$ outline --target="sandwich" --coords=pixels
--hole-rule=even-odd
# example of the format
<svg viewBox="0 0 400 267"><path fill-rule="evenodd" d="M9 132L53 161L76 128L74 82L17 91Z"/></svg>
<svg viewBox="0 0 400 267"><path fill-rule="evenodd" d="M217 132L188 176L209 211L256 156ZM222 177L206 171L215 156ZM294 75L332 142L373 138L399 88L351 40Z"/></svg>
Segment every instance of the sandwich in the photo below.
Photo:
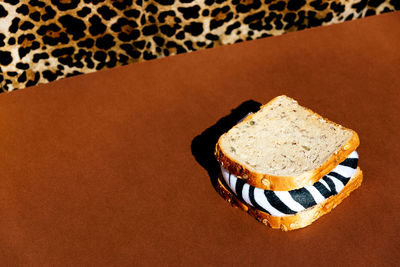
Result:
<svg viewBox="0 0 400 267"><path fill-rule="evenodd" d="M221 174L217 182L216 188L220 195L233 205L242 209L264 224L276 229L287 231L302 228L309 225L322 216L328 213L339 204L354 190L360 186L363 178L362 172L358 165L358 154L356 150L360 142L356 132L326 119L307 108L300 105L293 99L283 95L273 99L268 103L260 107L260 110L249 115L219 138L215 148L215 156L221 168Z"/></svg>

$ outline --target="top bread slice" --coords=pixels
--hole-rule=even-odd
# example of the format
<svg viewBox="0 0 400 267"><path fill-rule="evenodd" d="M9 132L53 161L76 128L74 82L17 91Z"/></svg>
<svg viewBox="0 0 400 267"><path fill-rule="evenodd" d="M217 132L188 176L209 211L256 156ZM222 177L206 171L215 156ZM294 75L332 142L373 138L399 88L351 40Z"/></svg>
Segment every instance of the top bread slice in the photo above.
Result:
<svg viewBox="0 0 400 267"><path fill-rule="evenodd" d="M303 187L314 183L334 169L338 164L346 159L359 145L359 138L356 132L323 118L309 109L301 106L293 99L283 95L275 98L261 107L259 111L246 117L246 118L220 137L216 146L215 155L218 162L229 172L239 178L245 179L248 184L267 190L286 191Z"/></svg>

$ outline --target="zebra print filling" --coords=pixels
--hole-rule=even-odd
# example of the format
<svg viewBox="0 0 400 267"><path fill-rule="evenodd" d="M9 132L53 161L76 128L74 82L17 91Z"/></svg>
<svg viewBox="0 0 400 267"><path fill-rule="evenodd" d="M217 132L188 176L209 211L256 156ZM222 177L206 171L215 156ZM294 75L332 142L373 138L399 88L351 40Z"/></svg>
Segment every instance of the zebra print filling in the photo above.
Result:
<svg viewBox="0 0 400 267"><path fill-rule="evenodd" d="M301 188L288 191L279 191L265 190L249 185L242 180L231 174L221 166L222 175L226 183L238 199L257 209L267 213L273 216L285 216L298 213L322 202L328 198L339 193L345 186L351 178L356 172L358 161L358 153L354 151L342 162L337 166L328 174L323 177L317 182L312 185Z"/></svg>

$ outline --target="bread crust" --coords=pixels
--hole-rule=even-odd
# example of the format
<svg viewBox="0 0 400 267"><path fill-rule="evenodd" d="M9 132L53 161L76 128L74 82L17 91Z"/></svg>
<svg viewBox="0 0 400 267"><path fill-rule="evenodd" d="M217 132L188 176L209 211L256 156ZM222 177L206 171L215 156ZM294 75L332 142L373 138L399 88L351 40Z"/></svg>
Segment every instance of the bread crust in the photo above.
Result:
<svg viewBox="0 0 400 267"><path fill-rule="evenodd" d="M266 190L283 191L287 191L300 188L305 186L314 184L316 182L322 177L332 171L337 165L343 161L359 146L360 142L358 134L354 131L337 124L323 117L307 108L307 109L318 117L323 119L328 122L352 132L353 134L351 138L327 160L317 168L315 169L296 176L278 176L260 173L250 170L249 169L233 159L223 151L220 144L222 135L218 141L215 148L215 156L218 162L230 173L234 175L238 178L246 180L246 183L259 188ZM244 119L242 123L243 123L251 119L254 114L251 114ZM261 109L272 103L277 97L260 108Z"/></svg>
<svg viewBox="0 0 400 267"><path fill-rule="evenodd" d="M324 215L328 213L339 204L353 191L361 185L363 178L363 174L359 166L356 173L339 193L326 199L325 201L301 212L291 215L279 217L274 216L256 209L240 201L225 185L220 177L216 186L216 189L220 195L234 207L238 207L257 219L257 220L265 225L267 225L274 229L280 229L283 231L289 231L306 227Z"/></svg>

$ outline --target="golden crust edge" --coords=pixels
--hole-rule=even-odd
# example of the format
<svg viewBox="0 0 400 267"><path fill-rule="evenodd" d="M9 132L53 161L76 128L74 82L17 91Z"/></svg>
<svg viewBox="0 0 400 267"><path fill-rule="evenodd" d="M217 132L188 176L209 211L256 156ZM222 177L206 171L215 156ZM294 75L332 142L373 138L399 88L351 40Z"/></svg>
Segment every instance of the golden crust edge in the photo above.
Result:
<svg viewBox="0 0 400 267"><path fill-rule="evenodd" d="M352 132L353 134L349 140L319 167L311 171L309 171L297 176L279 176L264 174L249 170L246 166L244 166L227 155L222 150L220 144L221 137L227 133L224 134L219 138L215 148L215 156L217 161L229 172L238 178L246 180L246 183L265 190L286 191L300 188L309 185L311 185L317 181L322 177L332 171L337 165L343 161L359 146L360 142L358 134L353 130L342 126L325 118L306 107L302 106L314 114L318 117L322 118L328 122ZM261 107L260 110L274 101L279 95ZM244 119L242 123L250 119L253 115L253 113ZM289 98L295 101L293 98L287 97Z"/></svg>
<svg viewBox="0 0 400 267"><path fill-rule="evenodd" d="M291 215L280 217L273 216L269 214L258 210L242 202L223 184L219 177L216 187L217 192L228 202L234 207L238 207L252 216L258 221L274 229L280 229L283 231L290 231L306 227L324 215L330 212L346 198L348 197L350 193L360 187L363 179L363 173L358 166L356 173L345 186L337 195L330 197L323 202L311 208L293 215Z"/></svg>

